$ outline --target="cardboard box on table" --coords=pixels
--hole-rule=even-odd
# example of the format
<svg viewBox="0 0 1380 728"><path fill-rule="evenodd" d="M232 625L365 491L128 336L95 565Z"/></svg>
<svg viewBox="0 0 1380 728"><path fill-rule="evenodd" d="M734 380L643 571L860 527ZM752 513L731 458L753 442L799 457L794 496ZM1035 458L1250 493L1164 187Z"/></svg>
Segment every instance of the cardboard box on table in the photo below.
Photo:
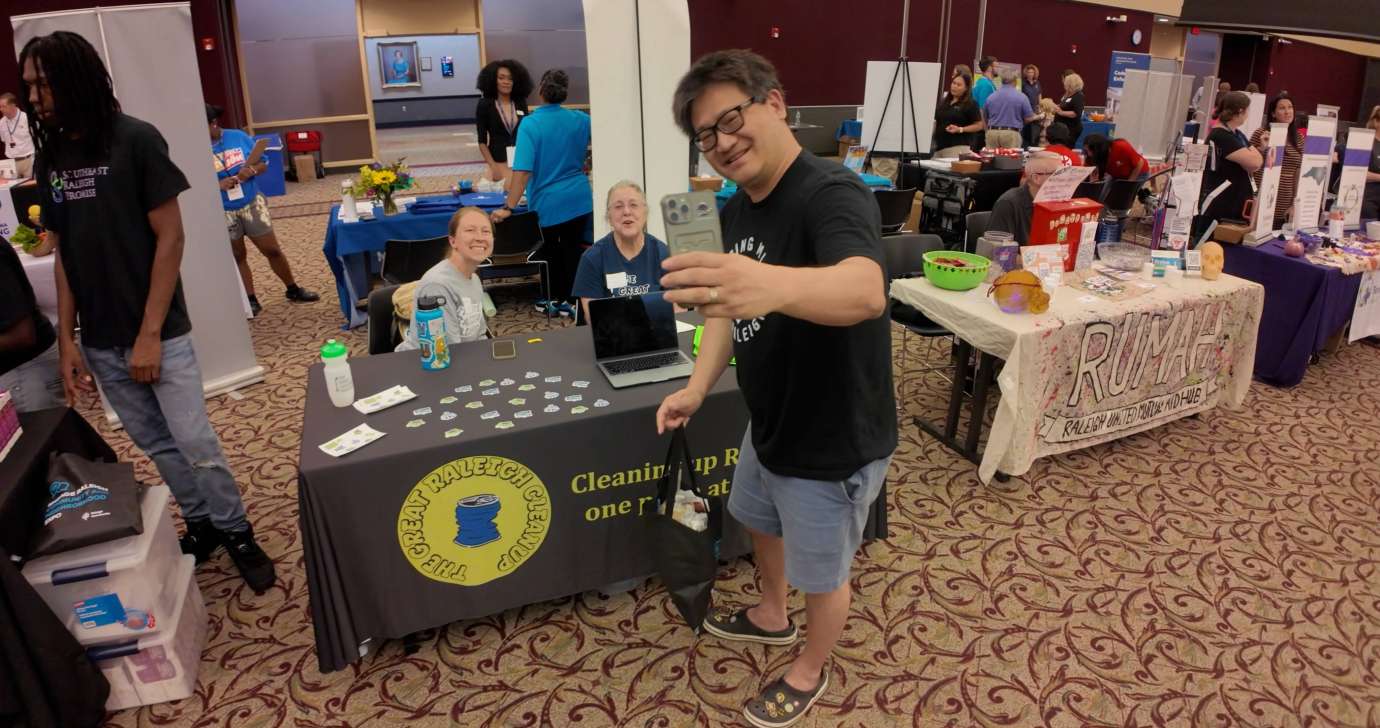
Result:
<svg viewBox="0 0 1380 728"><path fill-rule="evenodd" d="M1087 198L1076 198L1071 200L1039 202L1035 203L1028 243L1030 245L1055 244L1068 246L1065 261L1065 271L1073 271L1079 258L1079 251L1085 246L1094 245L1097 224L1102 208L1101 204ZM1088 249L1083 253L1086 260L1091 260L1093 250Z"/></svg>

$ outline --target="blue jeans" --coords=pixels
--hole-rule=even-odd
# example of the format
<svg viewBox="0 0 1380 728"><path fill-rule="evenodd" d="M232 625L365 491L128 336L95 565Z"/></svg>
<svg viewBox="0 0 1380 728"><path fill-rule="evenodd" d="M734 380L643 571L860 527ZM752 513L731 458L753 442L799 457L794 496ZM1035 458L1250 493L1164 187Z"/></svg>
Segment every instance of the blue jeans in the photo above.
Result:
<svg viewBox="0 0 1380 728"><path fill-rule="evenodd" d="M0 387L9 391L18 412L27 412L65 406L65 396L58 364L58 346L56 342L45 351L29 361L10 371L0 375Z"/></svg>
<svg viewBox="0 0 1380 728"><path fill-rule="evenodd" d="M151 385L135 382L130 375L128 359L133 351L129 348L83 348L90 369L132 440L151 458L179 503L183 517L188 520L208 518L215 527L223 531L240 531L248 526L241 495L221 449L219 439L209 422L205 407L202 379L190 334L162 341L162 356L159 382Z"/></svg>

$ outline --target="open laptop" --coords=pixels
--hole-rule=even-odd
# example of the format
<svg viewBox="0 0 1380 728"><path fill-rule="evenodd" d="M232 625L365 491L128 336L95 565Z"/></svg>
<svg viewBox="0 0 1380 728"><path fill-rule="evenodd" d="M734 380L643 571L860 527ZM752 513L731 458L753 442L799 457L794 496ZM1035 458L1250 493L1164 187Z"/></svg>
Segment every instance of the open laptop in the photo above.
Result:
<svg viewBox="0 0 1380 728"><path fill-rule="evenodd" d="M693 369L693 362L680 350L673 308L659 292L640 296L598 299L589 301L589 316L597 364L612 386L618 388L688 377Z"/></svg>

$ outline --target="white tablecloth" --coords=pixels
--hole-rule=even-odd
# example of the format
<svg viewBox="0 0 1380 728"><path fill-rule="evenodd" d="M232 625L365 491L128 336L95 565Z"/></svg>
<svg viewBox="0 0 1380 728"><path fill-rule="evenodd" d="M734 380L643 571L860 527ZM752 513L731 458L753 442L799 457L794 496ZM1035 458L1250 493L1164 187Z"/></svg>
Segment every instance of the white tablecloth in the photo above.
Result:
<svg viewBox="0 0 1380 728"><path fill-rule="evenodd" d="M19 256L25 272L33 288L40 309L52 322L57 323L58 309L54 268L56 256L51 254L40 257L34 257L20 252Z"/></svg>
<svg viewBox="0 0 1380 728"><path fill-rule="evenodd" d="M987 284L966 292L943 291L922 278L894 280L891 296L916 308L972 345L1007 361L997 381L1002 393L978 474L985 483L998 471L1013 475L1025 474L1036 458L1091 446L1130 435L1215 406L1220 401L1235 409L1241 405L1250 386L1264 290L1255 283L1225 275L1214 281L1189 278L1126 283L1144 294L1116 302L1065 285L1056 291L1049 310L1040 315L1003 313L987 293Z"/></svg>

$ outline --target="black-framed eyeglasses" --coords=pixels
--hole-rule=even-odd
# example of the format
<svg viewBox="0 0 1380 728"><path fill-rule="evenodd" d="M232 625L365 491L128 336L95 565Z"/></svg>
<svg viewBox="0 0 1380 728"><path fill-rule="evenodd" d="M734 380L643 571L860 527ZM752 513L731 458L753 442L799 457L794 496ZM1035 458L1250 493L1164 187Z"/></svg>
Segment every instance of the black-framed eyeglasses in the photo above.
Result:
<svg viewBox="0 0 1380 728"><path fill-rule="evenodd" d="M709 152L716 147L718 133L731 134L738 132L744 125L743 111L754 103L759 103L763 99L752 97L742 103L721 113L712 125L696 132L694 136L694 142L698 150L702 152Z"/></svg>

